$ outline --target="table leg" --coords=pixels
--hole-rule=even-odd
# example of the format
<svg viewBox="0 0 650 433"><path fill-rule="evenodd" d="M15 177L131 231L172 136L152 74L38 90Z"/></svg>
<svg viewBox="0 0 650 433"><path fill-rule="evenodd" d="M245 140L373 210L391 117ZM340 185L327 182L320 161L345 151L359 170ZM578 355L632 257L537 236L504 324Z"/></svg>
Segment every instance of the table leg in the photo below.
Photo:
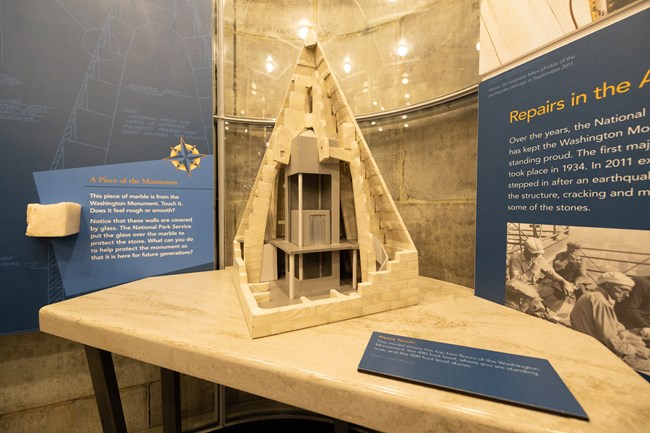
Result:
<svg viewBox="0 0 650 433"><path fill-rule="evenodd" d="M182 420L180 394L180 373L163 368L161 368L161 383L162 405L163 429L163 433L182 433Z"/></svg>
<svg viewBox="0 0 650 433"><path fill-rule="evenodd" d="M357 250L355 249L351 249L350 251L352 255L352 286L353 290L357 290Z"/></svg>
<svg viewBox="0 0 650 433"><path fill-rule="evenodd" d="M290 274L288 278L289 280L289 299L294 299L295 297L295 284L294 280L295 268L295 259L296 255L294 254L289 254L288 258L289 260L289 274Z"/></svg>
<svg viewBox="0 0 650 433"><path fill-rule="evenodd" d="M125 421L111 353L106 351L89 346L85 346L85 351L98 407L103 433L127 433Z"/></svg>

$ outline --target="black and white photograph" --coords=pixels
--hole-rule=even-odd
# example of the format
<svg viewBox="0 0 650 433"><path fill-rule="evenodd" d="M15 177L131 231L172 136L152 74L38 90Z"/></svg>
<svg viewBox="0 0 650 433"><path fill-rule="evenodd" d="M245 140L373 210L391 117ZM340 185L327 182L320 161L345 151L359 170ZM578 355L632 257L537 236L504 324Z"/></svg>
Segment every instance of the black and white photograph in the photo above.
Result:
<svg viewBox="0 0 650 433"><path fill-rule="evenodd" d="M524 223L507 223L507 257L505 282L505 306L592 336L601 342L633 368L643 372L650 372L650 276L650 235L649 231Z"/></svg>

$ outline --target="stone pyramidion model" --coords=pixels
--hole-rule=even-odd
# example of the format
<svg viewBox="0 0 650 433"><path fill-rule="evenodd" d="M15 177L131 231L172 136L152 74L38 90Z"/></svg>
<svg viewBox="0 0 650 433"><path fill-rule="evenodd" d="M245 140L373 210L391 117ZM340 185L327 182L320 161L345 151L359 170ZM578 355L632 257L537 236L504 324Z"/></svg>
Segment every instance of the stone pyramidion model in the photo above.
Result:
<svg viewBox="0 0 650 433"><path fill-rule="evenodd" d="M300 53L290 86L281 109L234 241L234 281L251 336L256 338L412 305L418 303L418 254L349 107L313 33L310 32Z"/></svg>

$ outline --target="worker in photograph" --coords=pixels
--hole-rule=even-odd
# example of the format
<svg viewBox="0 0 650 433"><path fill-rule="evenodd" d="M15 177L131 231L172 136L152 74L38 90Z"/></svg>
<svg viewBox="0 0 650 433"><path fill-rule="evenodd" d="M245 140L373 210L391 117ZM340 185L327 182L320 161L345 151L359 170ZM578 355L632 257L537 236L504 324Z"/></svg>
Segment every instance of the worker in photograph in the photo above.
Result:
<svg viewBox="0 0 650 433"><path fill-rule="evenodd" d="M566 243L566 250L557 254L553 260L553 267L556 272L565 279L583 290L581 291L587 290L587 286L593 283L590 277L588 276L586 262L580 253L581 245L572 240Z"/></svg>
<svg viewBox="0 0 650 433"><path fill-rule="evenodd" d="M618 319L627 329L631 329L650 328L650 276L631 276L632 279L635 283L630 294L627 298L616 304L614 308Z"/></svg>
<svg viewBox="0 0 650 433"><path fill-rule="evenodd" d="M537 238L529 237L524 243L522 251L516 253L511 256L508 264L508 275L510 279L517 279L525 282L533 286L539 291L539 284L543 277L559 283L559 287L565 296L569 295L573 292L574 288L573 284L558 274L543 256L544 248L542 241Z"/></svg>
<svg viewBox="0 0 650 433"><path fill-rule="evenodd" d="M576 330L594 337L634 368L646 370L650 365L650 353L640 338L625 330L624 326L618 321L614 307L616 303L620 303L629 296L635 283L632 279L622 273L609 271L602 274L598 279L598 286L592 291L587 292L578 299L570 315L571 327Z"/></svg>
<svg viewBox="0 0 650 433"><path fill-rule="evenodd" d="M511 279L506 282L505 299L505 303L504 305L510 308L548 320L550 319L549 313L544 306L540 297L534 286L517 279Z"/></svg>

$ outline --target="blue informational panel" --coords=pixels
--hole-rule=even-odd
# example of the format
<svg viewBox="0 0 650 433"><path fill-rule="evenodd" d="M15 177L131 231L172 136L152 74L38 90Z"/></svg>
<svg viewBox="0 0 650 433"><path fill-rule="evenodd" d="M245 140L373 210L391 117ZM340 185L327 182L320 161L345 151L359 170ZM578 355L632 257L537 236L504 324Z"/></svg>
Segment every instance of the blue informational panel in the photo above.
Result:
<svg viewBox="0 0 650 433"><path fill-rule="evenodd" d="M211 158L192 171L192 177L174 168L171 163L163 160L48 171L34 174L40 200L45 203L71 201L82 204L80 232L74 236L51 239L66 297L76 295L145 277L190 269L200 266L211 270L214 262L214 240L213 235L214 215L210 208L213 202L213 166Z"/></svg>
<svg viewBox="0 0 650 433"><path fill-rule="evenodd" d="M213 124L212 7L211 0L94 0L82 2L70 0L46 1L27 0L0 3L0 130L3 152L10 160L0 174L0 186L4 202L0 249L0 334L37 330L39 307L71 296L137 278L164 273L214 268ZM83 207L81 233L64 239L29 238L25 236L27 203L79 202ZM123 231L122 239L117 239L117 231Z"/></svg>
<svg viewBox="0 0 650 433"><path fill-rule="evenodd" d="M389 334L373 332L367 347L358 367L359 371L386 376L503 401L536 409L587 420L587 415L548 361L541 359L425 340Z"/></svg>
<svg viewBox="0 0 650 433"><path fill-rule="evenodd" d="M524 238L533 237L543 239L547 254L563 247L561 240L576 239L582 247L580 256L588 268L587 283L595 284L602 272L615 270L630 275L649 275L650 217L650 25L650 8L590 34L538 58L481 83L479 89L479 136L475 288L477 295L504 304L508 257L521 249ZM567 310L564 316L556 318L569 324ZM552 263L553 256L546 256L548 263Z"/></svg>

